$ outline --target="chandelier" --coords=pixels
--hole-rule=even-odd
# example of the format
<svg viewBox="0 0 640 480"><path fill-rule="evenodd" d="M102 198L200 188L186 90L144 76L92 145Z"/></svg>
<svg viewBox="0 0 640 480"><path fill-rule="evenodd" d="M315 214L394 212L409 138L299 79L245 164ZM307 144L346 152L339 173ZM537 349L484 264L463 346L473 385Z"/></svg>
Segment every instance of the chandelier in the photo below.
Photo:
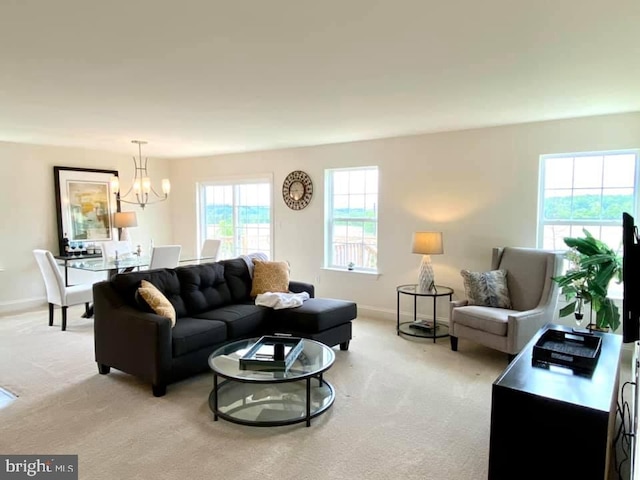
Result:
<svg viewBox="0 0 640 480"><path fill-rule="evenodd" d="M147 166L148 158L142 159L141 152L141 145L148 143L146 141L132 140L132 143L138 144L139 158L133 157L134 165L134 178L131 186L127 192L123 194L120 193L120 186L119 177L115 176L111 177L111 188L118 201L130 204L139 205L143 210L146 205L160 202L166 200L170 192L170 183L169 179L162 179L162 195L155 191L151 184L151 180L149 176ZM155 197L150 198L151 192Z"/></svg>

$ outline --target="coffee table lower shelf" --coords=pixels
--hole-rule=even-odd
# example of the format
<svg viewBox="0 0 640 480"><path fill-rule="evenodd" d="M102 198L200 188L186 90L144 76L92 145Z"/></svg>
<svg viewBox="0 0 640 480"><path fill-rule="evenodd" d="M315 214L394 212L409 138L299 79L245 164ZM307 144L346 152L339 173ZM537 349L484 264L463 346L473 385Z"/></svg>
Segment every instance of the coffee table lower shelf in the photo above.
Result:
<svg viewBox="0 0 640 480"><path fill-rule="evenodd" d="M241 382L228 379L218 382L218 375L214 375L214 385L209 397L209 405L215 420L220 418L234 423L251 426L282 426L305 422L309 427L311 419L320 415L331 407L335 399L334 387L320 375L316 377L310 377L296 381L272 383Z"/></svg>

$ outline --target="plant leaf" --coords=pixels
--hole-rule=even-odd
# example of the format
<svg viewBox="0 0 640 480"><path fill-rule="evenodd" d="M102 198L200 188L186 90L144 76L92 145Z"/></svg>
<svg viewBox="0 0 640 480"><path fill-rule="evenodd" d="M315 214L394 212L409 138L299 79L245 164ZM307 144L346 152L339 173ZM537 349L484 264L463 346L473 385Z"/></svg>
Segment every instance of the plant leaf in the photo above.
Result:
<svg viewBox="0 0 640 480"><path fill-rule="evenodd" d="M564 317L574 313L576 301L571 302L573 303L568 304L559 311L559 315L560 317Z"/></svg>
<svg viewBox="0 0 640 480"><path fill-rule="evenodd" d="M597 311L596 322L597 326L602 328L609 327L613 331L617 330L620 325L620 316L619 309L612 300L607 298L602 302L601 309Z"/></svg>
<svg viewBox="0 0 640 480"><path fill-rule="evenodd" d="M565 237L564 240L565 244L571 248L576 249L579 253L590 256L595 254L602 253L594 238L590 235L586 238Z"/></svg>

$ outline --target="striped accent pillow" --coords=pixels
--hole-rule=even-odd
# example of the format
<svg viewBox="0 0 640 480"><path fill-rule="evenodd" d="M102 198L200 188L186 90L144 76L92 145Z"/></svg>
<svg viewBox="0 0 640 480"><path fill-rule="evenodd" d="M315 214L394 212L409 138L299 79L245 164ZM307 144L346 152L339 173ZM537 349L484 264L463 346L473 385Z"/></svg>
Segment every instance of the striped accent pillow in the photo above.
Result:
<svg viewBox="0 0 640 480"><path fill-rule="evenodd" d="M507 281L507 270L496 270L485 272L471 272L467 270L462 270L461 274L463 278L465 291L469 305L487 306L508 309L512 308L509 293Z"/></svg>

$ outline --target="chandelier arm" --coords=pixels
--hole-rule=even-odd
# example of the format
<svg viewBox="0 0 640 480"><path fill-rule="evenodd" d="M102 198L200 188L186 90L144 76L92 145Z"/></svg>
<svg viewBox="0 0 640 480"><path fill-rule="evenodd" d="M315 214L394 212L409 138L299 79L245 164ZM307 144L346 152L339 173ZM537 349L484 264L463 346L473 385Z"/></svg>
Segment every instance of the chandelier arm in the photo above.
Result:
<svg viewBox="0 0 640 480"><path fill-rule="evenodd" d="M165 198L166 200L167 195L163 193L164 194L159 194L158 191L157 193L153 187L150 188L151 192L153 192L156 196L157 197L164 200Z"/></svg>
<svg viewBox="0 0 640 480"><path fill-rule="evenodd" d="M144 205L148 205L155 204L162 202L168 199L168 195L164 197L160 197L159 199L144 202ZM135 205L141 206L141 203L138 201L133 201L122 198L118 198L119 202Z"/></svg>
<svg viewBox="0 0 640 480"><path fill-rule="evenodd" d="M159 200L155 201L157 202L166 200L169 196L166 194L160 194L152 187L151 186L151 191ZM122 194L118 194L120 200L126 203L139 203L136 201L134 202L125 200L127 196L128 197L132 190L132 186L126 193ZM137 199L138 197L139 199L139 194L135 194ZM152 203L148 201L147 201L143 203ZM146 195L148 200L149 195L145 194Z"/></svg>
<svg viewBox="0 0 640 480"><path fill-rule="evenodd" d="M150 205L159 203L164 201L168 198L158 198L160 199L146 201L145 204L146 205Z"/></svg>
<svg viewBox="0 0 640 480"><path fill-rule="evenodd" d="M132 185L127 191L126 193L122 194L118 194L120 198L126 197L128 196L132 193L133 187Z"/></svg>
<svg viewBox="0 0 640 480"><path fill-rule="evenodd" d="M122 198L118 198L118 201L122 202L120 203L125 203L135 205L140 205L140 203L136 201L127 200Z"/></svg>

